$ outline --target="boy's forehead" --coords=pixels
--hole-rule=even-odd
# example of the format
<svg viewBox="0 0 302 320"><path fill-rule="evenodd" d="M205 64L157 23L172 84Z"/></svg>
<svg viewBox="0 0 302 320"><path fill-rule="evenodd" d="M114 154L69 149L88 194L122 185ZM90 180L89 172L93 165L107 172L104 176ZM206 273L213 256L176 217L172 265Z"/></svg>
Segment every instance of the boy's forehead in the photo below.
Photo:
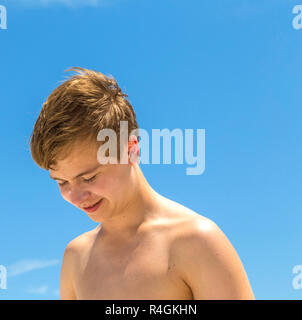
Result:
<svg viewBox="0 0 302 320"><path fill-rule="evenodd" d="M97 144L78 142L80 143L75 143L65 156L66 157L57 159L56 164L49 172L57 172L66 171L64 172L84 171L94 166L100 165L97 159Z"/></svg>

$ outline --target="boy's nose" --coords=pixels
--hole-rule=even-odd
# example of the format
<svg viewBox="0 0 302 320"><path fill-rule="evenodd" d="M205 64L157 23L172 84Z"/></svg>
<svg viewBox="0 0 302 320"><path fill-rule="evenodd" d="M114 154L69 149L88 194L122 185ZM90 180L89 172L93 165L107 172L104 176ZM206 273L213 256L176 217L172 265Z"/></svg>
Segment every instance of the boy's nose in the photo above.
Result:
<svg viewBox="0 0 302 320"><path fill-rule="evenodd" d="M83 205L89 198L89 192L86 190L81 189L83 188L74 187L72 188L71 188L69 196L70 196L70 200L72 204L78 207L82 207L82 203Z"/></svg>

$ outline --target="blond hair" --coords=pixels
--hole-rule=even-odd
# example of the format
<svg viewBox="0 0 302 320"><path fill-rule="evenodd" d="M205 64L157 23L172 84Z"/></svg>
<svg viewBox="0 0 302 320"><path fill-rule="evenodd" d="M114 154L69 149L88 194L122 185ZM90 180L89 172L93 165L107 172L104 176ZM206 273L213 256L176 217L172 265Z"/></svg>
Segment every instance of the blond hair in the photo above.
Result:
<svg viewBox="0 0 302 320"><path fill-rule="evenodd" d="M131 104L127 99L128 95L122 92L116 81L112 76L108 77L99 72L78 67L75 67L65 71L74 71L78 73L70 77L60 85L52 92L44 103L34 126L33 132L30 137L30 148L33 160L42 168L47 170L56 165L58 159L64 158L75 142L81 140L94 140L97 144L97 136L100 130L107 128L115 130L119 143L119 137L120 121L128 121L128 135L133 129L138 129L138 125L136 119L136 115ZM117 154L119 159L120 153L119 147Z"/></svg>

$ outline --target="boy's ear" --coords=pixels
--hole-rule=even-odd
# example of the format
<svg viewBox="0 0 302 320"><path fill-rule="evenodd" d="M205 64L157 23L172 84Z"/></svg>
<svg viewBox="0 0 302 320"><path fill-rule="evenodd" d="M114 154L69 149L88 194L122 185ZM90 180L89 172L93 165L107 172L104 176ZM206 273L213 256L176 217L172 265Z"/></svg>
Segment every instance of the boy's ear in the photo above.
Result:
<svg viewBox="0 0 302 320"><path fill-rule="evenodd" d="M128 159L129 159L131 163L138 163L139 153L139 146L137 138L135 135L131 135L129 138L128 147Z"/></svg>

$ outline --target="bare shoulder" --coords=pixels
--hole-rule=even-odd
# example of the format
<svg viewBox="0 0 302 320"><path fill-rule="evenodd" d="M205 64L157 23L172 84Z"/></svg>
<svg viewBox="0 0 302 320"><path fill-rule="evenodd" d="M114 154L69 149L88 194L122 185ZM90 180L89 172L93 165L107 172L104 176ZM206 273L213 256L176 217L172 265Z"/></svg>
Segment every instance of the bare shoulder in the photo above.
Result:
<svg viewBox="0 0 302 320"><path fill-rule="evenodd" d="M214 240L218 235L222 236L222 232L215 222L205 216L194 211L174 201L168 199L165 203L168 220L165 223L171 239L170 248L171 253L177 258L177 256L183 256L183 252L192 252L194 244L200 245L206 241L206 239L212 237Z"/></svg>
<svg viewBox="0 0 302 320"><path fill-rule="evenodd" d="M96 233L96 229L86 232L78 236L69 242L65 248L63 258L60 275L60 299L67 300L75 300L77 299L75 287L75 281L77 277L79 266L82 260L83 255L89 248L93 242L93 238Z"/></svg>
<svg viewBox="0 0 302 320"><path fill-rule="evenodd" d="M202 215L198 214L192 214L192 211L185 210L183 213L183 217L177 225L173 233L173 241L171 249L176 256L181 256L183 257L186 252L188 255L203 251L204 255L208 251L214 253L215 247L222 246L230 248L231 244L228 239L224 233L216 223L212 220Z"/></svg>
<svg viewBox="0 0 302 320"><path fill-rule="evenodd" d="M224 233L220 228L213 220L186 207L175 202L170 204L175 217L172 230L172 235L171 250L176 260L184 260L184 257L191 258L197 252L201 253L201 249L205 255L207 250L208 251L214 250L215 245L218 246L231 246L231 245Z"/></svg>
<svg viewBox="0 0 302 320"><path fill-rule="evenodd" d="M92 243L98 231L99 227L98 227L94 229L83 233L78 236L70 241L69 242L66 247L65 250L65 252L69 252L71 255L72 253L75 254L80 253Z"/></svg>
<svg viewBox="0 0 302 320"><path fill-rule="evenodd" d="M179 214L178 212L179 219L177 219L173 233L174 244L176 249L181 247L179 245L191 247L194 242L206 241L205 240L210 237L217 238L217 236L221 236L223 233L222 231L215 222L203 215L197 213L189 209L185 209Z"/></svg>
<svg viewBox="0 0 302 320"><path fill-rule="evenodd" d="M182 216L183 215L182 223L178 223L173 232L173 240L171 243L171 256L177 270L182 279L191 289L195 300L198 299L254 299L253 293L243 266L239 257L236 251L231 243L224 233L216 223L207 217L198 214L186 208L183 208Z"/></svg>
<svg viewBox="0 0 302 320"><path fill-rule="evenodd" d="M166 203L167 211L169 212L168 217L170 218L170 222L173 227L172 229L175 234L175 240L190 240L191 237L203 234L203 233L207 234L210 230L213 232L218 231L218 226L210 219L203 215L196 212L181 204L171 200L167 199Z"/></svg>

